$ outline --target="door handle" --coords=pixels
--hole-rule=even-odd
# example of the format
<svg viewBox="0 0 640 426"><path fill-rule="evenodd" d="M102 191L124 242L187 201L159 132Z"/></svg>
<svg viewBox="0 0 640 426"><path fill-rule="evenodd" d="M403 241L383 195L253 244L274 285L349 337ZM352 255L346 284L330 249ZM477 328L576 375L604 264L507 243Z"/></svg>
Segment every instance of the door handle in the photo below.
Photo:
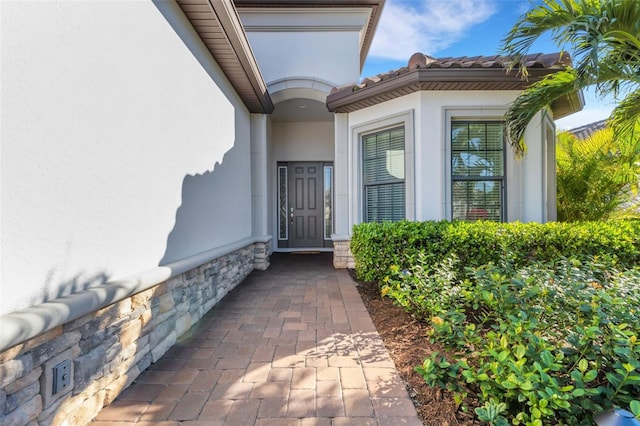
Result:
<svg viewBox="0 0 640 426"><path fill-rule="evenodd" d="M292 208L290 208L290 219L292 226L294 223L294 209Z"/></svg>

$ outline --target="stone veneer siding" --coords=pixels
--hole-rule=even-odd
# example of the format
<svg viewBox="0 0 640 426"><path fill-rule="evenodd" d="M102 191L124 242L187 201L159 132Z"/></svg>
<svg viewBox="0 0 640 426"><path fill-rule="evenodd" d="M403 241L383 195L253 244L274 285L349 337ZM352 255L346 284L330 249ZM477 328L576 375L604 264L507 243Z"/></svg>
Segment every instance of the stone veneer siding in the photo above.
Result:
<svg viewBox="0 0 640 426"><path fill-rule="evenodd" d="M156 361L196 322L254 269L266 269L269 265L269 243L258 242L213 260L132 296L55 328L0 353L0 424L4 426L43 425L84 425L90 422L104 406L110 404L139 374ZM73 387L51 397L51 367L66 359L72 360Z"/></svg>
<svg viewBox="0 0 640 426"><path fill-rule="evenodd" d="M338 269L355 268L355 262L352 254L350 250L350 241L348 240L340 241L334 240L333 262L334 268Z"/></svg>

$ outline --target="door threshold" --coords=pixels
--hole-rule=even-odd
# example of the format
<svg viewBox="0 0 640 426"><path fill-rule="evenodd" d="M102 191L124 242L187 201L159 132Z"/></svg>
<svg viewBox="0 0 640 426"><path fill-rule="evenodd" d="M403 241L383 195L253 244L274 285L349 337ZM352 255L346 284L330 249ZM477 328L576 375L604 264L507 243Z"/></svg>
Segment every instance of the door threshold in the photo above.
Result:
<svg viewBox="0 0 640 426"><path fill-rule="evenodd" d="M274 252L288 253L297 254L305 254L325 252L333 252L333 248L279 248L274 250Z"/></svg>

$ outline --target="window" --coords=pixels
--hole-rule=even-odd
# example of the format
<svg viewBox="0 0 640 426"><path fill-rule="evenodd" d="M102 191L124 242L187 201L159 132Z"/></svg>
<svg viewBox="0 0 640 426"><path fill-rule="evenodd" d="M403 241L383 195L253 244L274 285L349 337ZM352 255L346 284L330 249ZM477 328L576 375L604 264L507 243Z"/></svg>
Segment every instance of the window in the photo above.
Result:
<svg viewBox="0 0 640 426"><path fill-rule="evenodd" d="M502 221L504 216L505 148L503 123L499 122L477 121L452 121L451 126L451 164L452 220L487 220Z"/></svg>
<svg viewBox="0 0 640 426"><path fill-rule="evenodd" d="M288 238L288 170L287 166L278 166L278 240L287 240Z"/></svg>
<svg viewBox="0 0 640 426"><path fill-rule="evenodd" d="M324 170L323 189L324 211L324 240L330 240L333 232L333 166L329 166L325 165L323 169Z"/></svg>
<svg viewBox="0 0 640 426"><path fill-rule="evenodd" d="M364 135L362 139L363 181L364 203L364 222L398 221L405 219L405 133L404 126L389 129Z"/></svg>

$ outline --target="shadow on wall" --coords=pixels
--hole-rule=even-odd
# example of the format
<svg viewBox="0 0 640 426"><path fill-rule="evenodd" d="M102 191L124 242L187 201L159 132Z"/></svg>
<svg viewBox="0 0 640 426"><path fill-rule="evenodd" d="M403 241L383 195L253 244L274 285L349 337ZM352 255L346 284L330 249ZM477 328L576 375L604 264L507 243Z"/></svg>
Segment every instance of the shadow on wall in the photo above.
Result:
<svg viewBox="0 0 640 426"><path fill-rule="evenodd" d="M176 213L175 224L168 237L166 250L159 264L164 265L251 236L251 201L250 190L251 180L249 134L249 115L240 118L238 108L234 106L234 122L223 125L233 125L235 138L233 145L223 156L222 162L216 163L212 170L202 174L188 175L184 178L182 188L182 202ZM153 0L155 6L163 16L230 104L236 106L237 95L226 81L221 81L221 74L209 52L177 6L172 2ZM219 142L220 135L213 129L210 136L210 143L219 146L225 146L227 141ZM199 153L190 153L185 151L185 155L198 155ZM242 135L246 135L246 141L242 141Z"/></svg>
<svg viewBox="0 0 640 426"><path fill-rule="evenodd" d="M244 209L237 193L238 183L237 165L242 162L242 153L235 144L233 148L226 152L221 163L216 163L212 171L208 171L202 174L184 176L182 187L182 202L176 213L175 224L167 239L167 244L165 252L159 264L164 265L234 241L238 239L234 234L237 224L242 222L237 219L242 218ZM251 234L250 223L247 236Z"/></svg>
<svg viewBox="0 0 640 426"><path fill-rule="evenodd" d="M72 294L98 286L104 284L109 281L109 275L105 272L99 272L87 277L80 273L75 276L66 282L53 284L56 281L54 277L57 272L55 269L50 269L47 275L46 281L44 286L39 294L33 295L30 299L30 306L32 306Z"/></svg>

